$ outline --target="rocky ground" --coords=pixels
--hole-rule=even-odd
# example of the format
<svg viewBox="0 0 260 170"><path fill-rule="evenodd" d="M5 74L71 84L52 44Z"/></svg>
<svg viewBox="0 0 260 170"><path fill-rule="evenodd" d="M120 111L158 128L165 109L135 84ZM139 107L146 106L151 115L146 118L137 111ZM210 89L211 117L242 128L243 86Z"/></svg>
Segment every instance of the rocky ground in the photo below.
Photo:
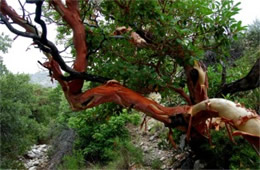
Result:
<svg viewBox="0 0 260 170"><path fill-rule="evenodd" d="M133 162L130 163L131 165L129 169L149 169L147 170L154 169L201 169L206 166L201 163L190 149L189 146L185 145L185 135L182 135L178 143L178 149L174 149L169 143L166 137L169 130L161 123L151 118L147 123L147 128L140 129L140 126L135 126L131 124L126 125L130 132L131 138L132 143L143 151L143 165L138 165ZM62 157L71 151L73 142L75 137L75 133L71 130L66 130L60 134L56 141L65 141L56 143L58 144L53 144L56 149L51 159L48 156L48 150L52 150L50 146L45 144L39 145L33 145L29 151L21 158L25 165L26 169L30 170L51 169L49 170L56 169L62 158Z"/></svg>
<svg viewBox="0 0 260 170"><path fill-rule="evenodd" d="M31 170L56 170L58 166L61 162L64 156L67 154L71 153L73 147L73 143L75 138L75 132L71 129L64 129L53 141L51 145L44 144L40 145L33 145L29 151L22 157L20 158L22 162L23 162L26 169ZM48 154L52 155L50 158Z"/></svg>
<svg viewBox="0 0 260 170"><path fill-rule="evenodd" d="M128 129L130 130L131 138L133 143L136 147L140 147L144 153L144 169L201 169L205 166L199 162L201 161L196 159L195 155L192 152L189 147L185 145L185 135L181 135L178 149L175 149L169 145L167 140L164 134L167 134L168 130L163 124L151 118L147 123L147 130L140 130L140 127L128 124ZM135 169L139 166L132 165L133 169Z"/></svg>
<svg viewBox="0 0 260 170"><path fill-rule="evenodd" d="M24 163L25 168L27 168L29 170L33 170L45 168L48 163L49 158L48 157L48 150L50 147L49 145L43 144L41 145L34 145L30 148L32 149L28 151L27 154L25 154L23 158L21 158Z"/></svg>

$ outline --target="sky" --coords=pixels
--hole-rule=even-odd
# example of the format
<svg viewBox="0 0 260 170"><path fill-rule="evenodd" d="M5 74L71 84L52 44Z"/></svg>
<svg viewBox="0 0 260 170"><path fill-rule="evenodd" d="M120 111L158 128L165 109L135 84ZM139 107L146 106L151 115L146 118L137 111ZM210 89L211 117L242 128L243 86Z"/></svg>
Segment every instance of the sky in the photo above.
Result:
<svg viewBox="0 0 260 170"><path fill-rule="evenodd" d="M10 39L15 39L12 44L12 47L9 49L7 55L0 52L0 56L2 56L7 69L14 73L25 73L32 74L44 70L37 62L38 60L44 63L44 55L37 49L32 46L32 40L27 38L19 37L15 38L16 36L6 29L4 25L0 25L0 33L3 32L8 35L10 35ZM238 20L241 20L243 25L247 25L252 23L256 18L260 19L260 9L259 11L260 4L260 0L235 0L235 2L241 2L240 6L241 10L239 14L234 17ZM54 26L48 26L48 39L55 43L55 36L56 32ZM14 8L18 6L13 0L11 4L9 0L9 4L13 6ZM34 4L28 4L29 9L34 9ZM62 48L58 49L62 51Z"/></svg>

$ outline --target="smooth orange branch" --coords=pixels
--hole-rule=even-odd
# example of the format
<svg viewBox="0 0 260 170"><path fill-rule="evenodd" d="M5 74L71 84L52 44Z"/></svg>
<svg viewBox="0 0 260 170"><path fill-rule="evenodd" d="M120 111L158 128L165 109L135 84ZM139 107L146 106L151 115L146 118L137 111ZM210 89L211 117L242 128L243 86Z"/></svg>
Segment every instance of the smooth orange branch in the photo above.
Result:
<svg viewBox="0 0 260 170"><path fill-rule="evenodd" d="M74 46L76 50L76 58L74 62L74 69L79 72L85 72L87 65L87 57L86 59L88 49L87 48L86 38L86 34L84 25L81 20L80 14L78 6L78 1L72 0L66 0L67 9L64 5L61 1L62 0L51 0L51 5L59 12L61 16L68 24L73 31L73 38ZM78 94L81 92L81 88L83 87L84 80L83 80L77 79L79 80L74 80L69 83L71 93Z"/></svg>
<svg viewBox="0 0 260 170"><path fill-rule="evenodd" d="M69 9L78 10L78 0L66 0L66 4L68 8Z"/></svg>
<svg viewBox="0 0 260 170"><path fill-rule="evenodd" d="M143 112L149 116L154 118L167 124L171 123L170 117L180 113L187 113L190 107L189 106L173 107L174 108L169 107L165 107L127 88L114 81L110 81L104 85L99 86L89 90L80 95L75 95L73 100L75 101L74 108L76 110L82 110L88 108L94 107L100 104L108 102L113 102L121 105L124 107L130 107Z"/></svg>
<svg viewBox="0 0 260 170"><path fill-rule="evenodd" d="M53 60L51 56L48 55L49 61L44 63L43 66L51 71L52 75L51 73L52 78L53 78L58 81L61 86L65 96L71 107L72 109L76 108L74 106L76 105L76 101L74 100L74 96L71 92L70 88L71 88L67 82L62 79L63 75L60 68L59 64L54 60Z"/></svg>
<svg viewBox="0 0 260 170"><path fill-rule="evenodd" d="M86 56L87 52L86 35L84 24L82 23L79 10L78 7L78 1L66 0L67 9L61 1L62 0L51 0L51 5L59 12L61 16L72 29L73 31L73 40L76 51L76 59L74 63L74 67L76 71L83 72L85 71L86 67L86 61L87 63Z"/></svg>

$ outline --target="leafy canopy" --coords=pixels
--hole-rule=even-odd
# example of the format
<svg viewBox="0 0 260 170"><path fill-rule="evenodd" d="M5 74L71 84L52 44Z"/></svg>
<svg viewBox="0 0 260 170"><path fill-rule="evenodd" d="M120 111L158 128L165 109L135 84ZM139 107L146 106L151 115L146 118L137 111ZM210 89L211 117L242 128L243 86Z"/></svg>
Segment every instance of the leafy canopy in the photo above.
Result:
<svg viewBox="0 0 260 170"><path fill-rule="evenodd" d="M122 0L112 1L106 0L104 1L80 1L80 12L83 20L86 26L87 34L86 38L89 52L88 57L88 65L87 72L119 80L130 88L139 91L152 84L157 84L163 86L168 83L173 84L177 87L181 86L185 80L180 75L181 66L189 64L193 64L196 60L203 58L205 51L210 50L217 52L221 58L227 54L231 39L235 37L245 28L241 26L241 21L236 21L233 16L239 12L239 3L234 4L233 0L218 1L210 0L177 0L173 1L151 0ZM58 42L67 46L71 44L71 31L57 13L51 10L45 10L45 15L51 18L58 23ZM131 31L120 36L114 36L113 33L119 26L131 27L133 32L137 33L146 40L147 44L143 47L139 48L129 42ZM71 51L75 56L75 50L72 46ZM165 95L170 93L165 92Z"/></svg>

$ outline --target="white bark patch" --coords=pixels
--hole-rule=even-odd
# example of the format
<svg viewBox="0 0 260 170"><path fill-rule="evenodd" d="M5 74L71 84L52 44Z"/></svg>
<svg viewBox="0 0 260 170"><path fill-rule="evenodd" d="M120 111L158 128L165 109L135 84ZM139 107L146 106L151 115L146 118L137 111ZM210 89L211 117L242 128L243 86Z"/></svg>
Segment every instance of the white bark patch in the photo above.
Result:
<svg viewBox="0 0 260 170"><path fill-rule="evenodd" d="M209 99L201 102L193 106L192 107L189 112L192 116L196 116L197 113L204 110L210 110L218 112L219 116L220 117L229 120L233 122L235 127L239 130L245 132L250 135L260 137L260 118L257 114L250 110L245 108L240 105L228 100L219 98L212 98L214 99ZM243 117L253 117L246 120L244 121L246 122L239 123Z"/></svg>

